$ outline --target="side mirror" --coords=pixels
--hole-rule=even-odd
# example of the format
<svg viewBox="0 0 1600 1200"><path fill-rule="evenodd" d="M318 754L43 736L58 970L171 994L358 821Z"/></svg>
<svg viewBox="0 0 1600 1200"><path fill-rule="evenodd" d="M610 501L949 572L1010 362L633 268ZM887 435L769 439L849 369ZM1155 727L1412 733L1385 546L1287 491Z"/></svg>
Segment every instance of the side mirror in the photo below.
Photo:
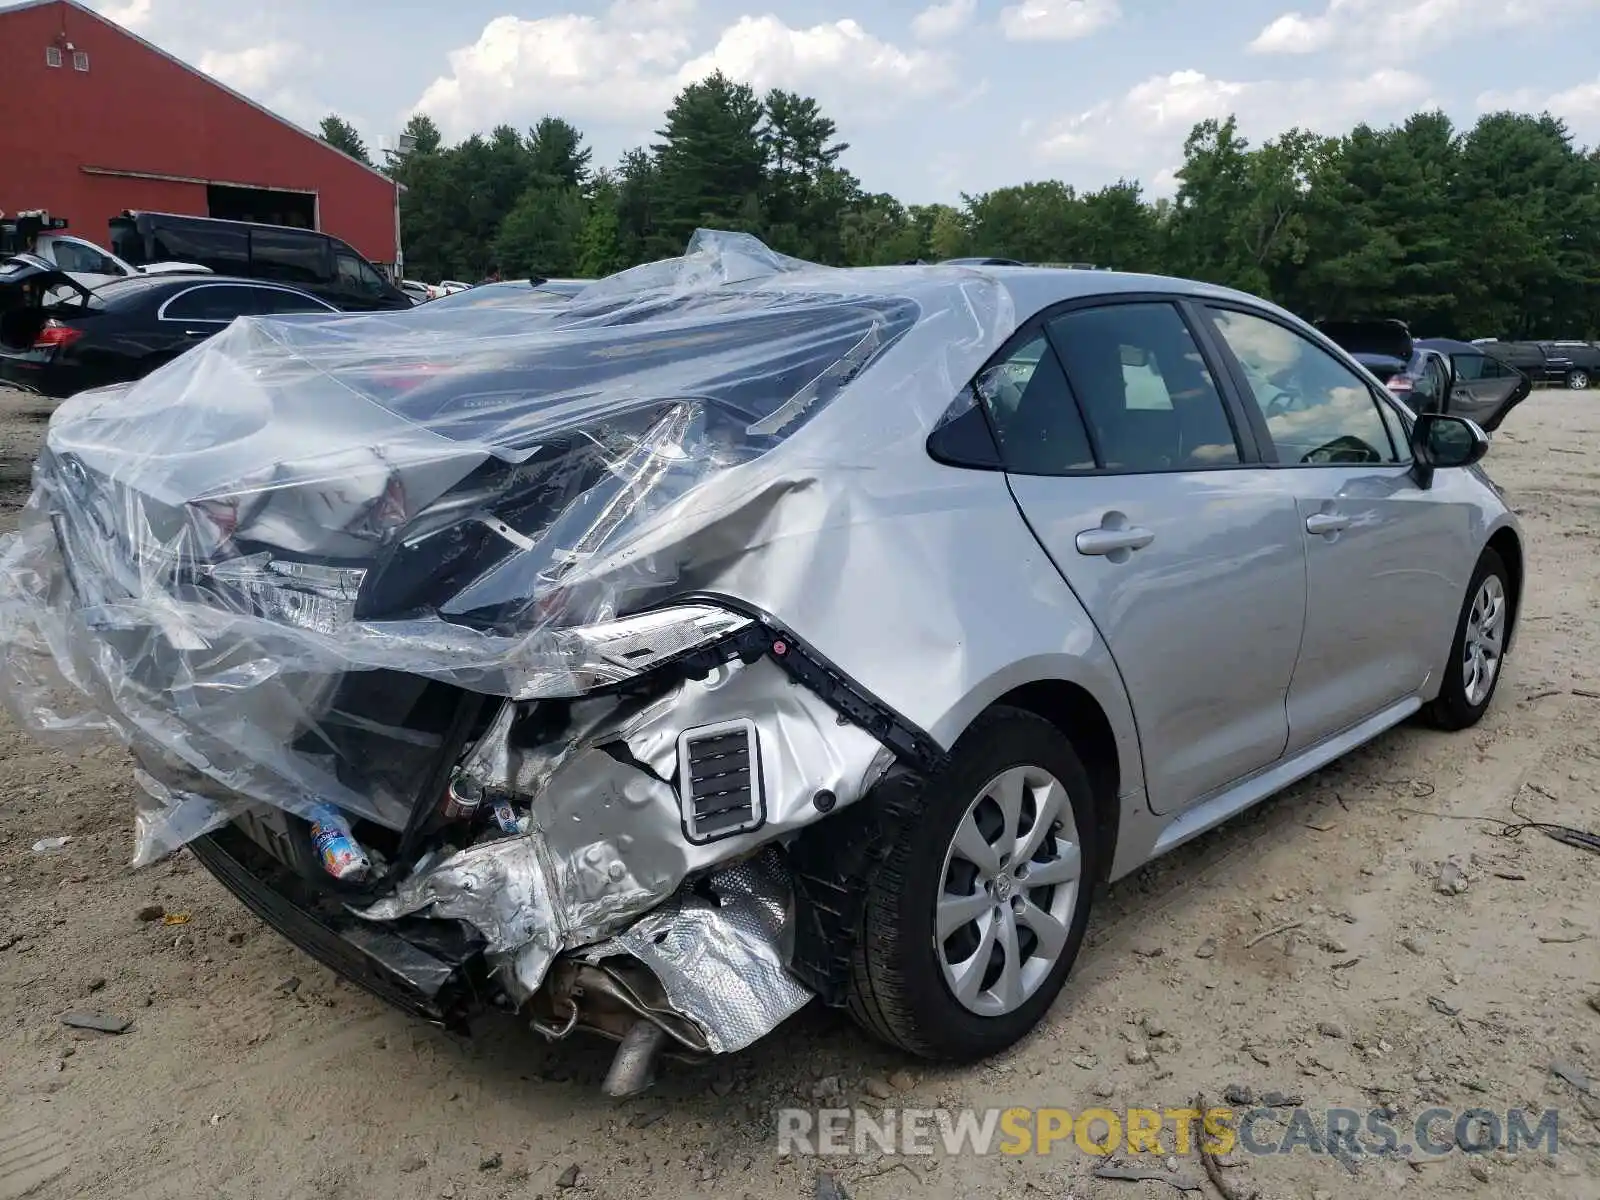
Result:
<svg viewBox="0 0 1600 1200"><path fill-rule="evenodd" d="M1489 450L1489 437L1476 423L1466 418L1437 413L1427 412L1418 415L1412 427L1411 448L1418 470L1418 481L1423 487L1431 486L1432 472L1437 469L1467 467L1479 462Z"/></svg>

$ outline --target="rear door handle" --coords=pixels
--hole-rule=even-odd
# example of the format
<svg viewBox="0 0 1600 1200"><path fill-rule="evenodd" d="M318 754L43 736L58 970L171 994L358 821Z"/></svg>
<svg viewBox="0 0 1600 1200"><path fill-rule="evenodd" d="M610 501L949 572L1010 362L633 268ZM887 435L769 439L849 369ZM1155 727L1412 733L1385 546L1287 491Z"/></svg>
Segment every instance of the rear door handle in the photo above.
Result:
<svg viewBox="0 0 1600 1200"><path fill-rule="evenodd" d="M1092 556L1105 556L1119 552L1140 550L1152 543L1155 536L1154 532L1138 525L1119 528L1100 527L1079 532L1076 537L1076 548L1080 554Z"/></svg>
<svg viewBox="0 0 1600 1200"><path fill-rule="evenodd" d="M1351 519L1344 514L1325 512L1319 512L1306 517L1305 526L1308 532L1315 535L1331 535L1347 529L1351 523Z"/></svg>

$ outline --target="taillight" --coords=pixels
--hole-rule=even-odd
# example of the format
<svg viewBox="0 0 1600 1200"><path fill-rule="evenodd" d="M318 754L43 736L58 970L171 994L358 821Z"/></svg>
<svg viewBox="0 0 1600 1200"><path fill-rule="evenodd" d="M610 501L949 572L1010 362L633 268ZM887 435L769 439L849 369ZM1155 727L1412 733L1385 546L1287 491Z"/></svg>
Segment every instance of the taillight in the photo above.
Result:
<svg viewBox="0 0 1600 1200"><path fill-rule="evenodd" d="M65 324L53 318L46 321L36 336L33 349L45 349L70 345L82 336L83 331Z"/></svg>
<svg viewBox="0 0 1600 1200"><path fill-rule="evenodd" d="M1398 393L1409 392L1413 390L1413 383L1409 378L1402 376L1393 376L1385 383L1389 391Z"/></svg>

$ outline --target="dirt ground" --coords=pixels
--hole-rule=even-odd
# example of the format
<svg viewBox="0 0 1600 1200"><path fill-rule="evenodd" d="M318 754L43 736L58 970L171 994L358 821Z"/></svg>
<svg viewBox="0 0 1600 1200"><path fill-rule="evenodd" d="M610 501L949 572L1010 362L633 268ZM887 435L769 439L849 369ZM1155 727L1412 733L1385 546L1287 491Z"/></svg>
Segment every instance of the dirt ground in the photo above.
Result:
<svg viewBox="0 0 1600 1200"><path fill-rule="evenodd" d="M1201 1090L1216 1104L1232 1088L1303 1096L1307 1110L1391 1108L1402 1131L1425 1109L1559 1109L1559 1153L1365 1157L1230 1154L1224 1176L1239 1195L1330 1200L1364 1196L1600 1198L1600 858L1527 830L1512 839L1470 816L1533 817L1599 828L1600 600L1600 393L1537 393L1496 437L1487 465L1522 514L1532 544L1523 631L1492 711L1479 728L1453 737L1406 726L1100 896L1086 951L1045 1026L1002 1060L974 1070L931 1070L886 1052L837 1015L808 1009L750 1052L698 1069L676 1068L646 1097L612 1103L598 1091L610 1047L582 1041L549 1045L506 1017L468 1043L389 1010L335 978L253 919L185 853L141 872L129 871L133 782L118 748L61 754L0 723L0 1198L377 1197L813 1197L825 1167L852 1197L1017 1197L1163 1200L1180 1195L1168 1182L1095 1179L1100 1160L1062 1143L1053 1155L812 1158L777 1154L776 1109L795 1107L1185 1107ZM0 392L0 529L12 525L49 405ZM132 1019L121 1036L66 1029L61 1016L82 1008ZM1168 1178L1218 1195L1191 1153ZM56 854L33 853L38 838L72 836ZM1441 888L1441 863L1454 859L1461 882ZM186 921L139 920L153 903Z"/></svg>

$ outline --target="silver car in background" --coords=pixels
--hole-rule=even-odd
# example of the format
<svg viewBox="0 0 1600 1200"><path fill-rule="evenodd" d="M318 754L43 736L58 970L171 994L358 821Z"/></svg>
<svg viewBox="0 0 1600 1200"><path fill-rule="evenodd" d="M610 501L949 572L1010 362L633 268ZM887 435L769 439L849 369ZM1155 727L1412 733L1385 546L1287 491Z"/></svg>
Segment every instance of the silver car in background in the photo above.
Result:
<svg viewBox="0 0 1600 1200"><path fill-rule="evenodd" d="M139 814L139 862L186 845L256 913L321 960L428 1019L457 1024L485 1002L520 1011L551 1038L582 1028L621 1040L609 1090L637 1090L662 1049L692 1058L744 1048L816 997L913 1055L970 1061L1020 1040L1050 1007L1081 948L1097 884L1123 876L1412 716L1465 728L1490 705L1515 628L1524 579L1522 534L1481 466L1487 437L1461 417L1410 413L1350 356L1296 317L1250 295L1172 278L1009 266L828 269L782 258L744 236L704 234L684 257L590 284L563 302L441 300L409 312L292 323L248 319L131 388L76 397L52 421L23 528L0 549L0 695L37 729L106 728L131 745L149 801Z"/></svg>

